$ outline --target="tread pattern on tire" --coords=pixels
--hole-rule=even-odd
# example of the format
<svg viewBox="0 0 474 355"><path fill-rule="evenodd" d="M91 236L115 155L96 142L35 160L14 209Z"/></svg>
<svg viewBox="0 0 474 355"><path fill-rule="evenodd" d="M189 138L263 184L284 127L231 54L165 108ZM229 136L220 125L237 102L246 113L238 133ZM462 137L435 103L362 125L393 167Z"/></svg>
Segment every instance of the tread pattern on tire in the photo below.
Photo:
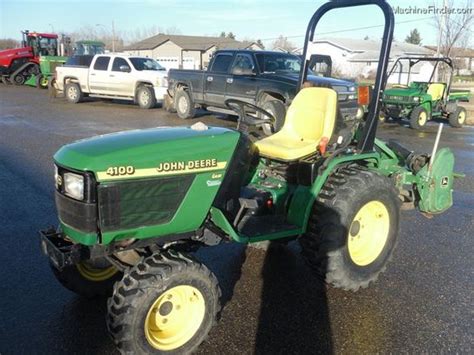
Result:
<svg viewBox="0 0 474 355"><path fill-rule="evenodd" d="M221 291L216 278L212 272L204 265L188 255L172 251L168 251L161 253L157 253L147 258L143 258L133 267L126 271L124 276L121 281L115 283L114 288L113 296L109 298L107 304L108 312L106 320L108 330L119 350L123 354L136 354L135 349L131 346L134 341L133 336L132 326L128 321L128 315L134 313L139 305L137 295L147 288L160 286L165 287L167 281L173 274L185 271L196 271L204 275L211 281L212 287L216 289L217 295L216 316L220 311L220 305ZM211 327L214 325L217 319L213 317Z"/></svg>
<svg viewBox="0 0 474 355"><path fill-rule="evenodd" d="M335 258L335 254L346 242L347 231L342 234L339 218L333 210L339 210L342 206L350 204L351 198L357 191L356 187L362 184L384 184L384 188L398 197L398 192L388 179L370 171L359 165L352 165L348 167L342 167L330 175L316 199L308 223L307 232L299 239L302 250L302 254L306 262L316 275L332 286L349 291L356 291L360 288L367 288L371 282L375 282L380 274L385 270L385 266L369 278L363 281L354 281L348 278L344 271L339 259ZM395 245L394 245L387 260L389 263Z"/></svg>

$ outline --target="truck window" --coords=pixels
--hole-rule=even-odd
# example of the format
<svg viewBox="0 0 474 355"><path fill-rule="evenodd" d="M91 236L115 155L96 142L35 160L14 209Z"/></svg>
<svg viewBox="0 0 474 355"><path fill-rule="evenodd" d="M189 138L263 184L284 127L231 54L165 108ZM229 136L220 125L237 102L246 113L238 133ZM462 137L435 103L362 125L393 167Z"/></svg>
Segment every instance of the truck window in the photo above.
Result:
<svg viewBox="0 0 474 355"><path fill-rule="evenodd" d="M110 62L110 57L106 56L102 56L97 58L95 63L94 66L94 70L107 70L109 62Z"/></svg>
<svg viewBox="0 0 474 355"><path fill-rule="evenodd" d="M130 66L126 60L124 58L116 57L113 62L112 69L112 71L121 71L120 68L120 66L125 66L130 67Z"/></svg>
<svg viewBox="0 0 474 355"><path fill-rule="evenodd" d="M255 68L253 60L248 54L237 54L233 64L231 72L234 73L253 71L254 71Z"/></svg>
<svg viewBox="0 0 474 355"><path fill-rule="evenodd" d="M214 60L211 70L212 72L227 73L233 58L232 54L228 53L229 54L217 54Z"/></svg>

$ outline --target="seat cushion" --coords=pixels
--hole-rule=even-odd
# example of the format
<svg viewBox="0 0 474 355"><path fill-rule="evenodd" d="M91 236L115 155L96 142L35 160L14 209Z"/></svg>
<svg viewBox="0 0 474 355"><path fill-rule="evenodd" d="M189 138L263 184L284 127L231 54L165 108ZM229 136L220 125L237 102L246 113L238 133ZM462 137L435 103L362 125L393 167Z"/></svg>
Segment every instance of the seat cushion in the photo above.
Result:
<svg viewBox="0 0 474 355"><path fill-rule="evenodd" d="M437 100L441 99L444 91L445 85L441 83L434 83L429 85L427 92L432 98L432 100Z"/></svg>
<svg viewBox="0 0 474 355"><path fill-rule="evenodd" d="M305 140L296 136L289 137L285 132L279 132L256 143L260 156L287 161L294 161L310 154L316 151L319 140Z"/></svg>

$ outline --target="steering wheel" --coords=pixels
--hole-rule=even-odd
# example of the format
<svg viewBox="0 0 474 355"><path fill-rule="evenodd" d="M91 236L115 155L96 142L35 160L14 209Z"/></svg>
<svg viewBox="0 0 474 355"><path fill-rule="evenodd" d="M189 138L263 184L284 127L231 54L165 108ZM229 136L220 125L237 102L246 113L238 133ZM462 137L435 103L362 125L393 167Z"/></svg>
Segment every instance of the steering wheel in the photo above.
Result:
<svg viewBox="0 0 474 355"><path fill-rule="evenodd" d="M275 117L269 112L257 106L244 101L239 100L235 99L229 99L225 101L226 107L234 111L239 115L239 119L237 129L241 130L241 124L259 126L265 124L269 124L273 125L276 121ZM251 116L247 114L246 108L251 111L255 111L268 118L258 118Z"/></svg>

